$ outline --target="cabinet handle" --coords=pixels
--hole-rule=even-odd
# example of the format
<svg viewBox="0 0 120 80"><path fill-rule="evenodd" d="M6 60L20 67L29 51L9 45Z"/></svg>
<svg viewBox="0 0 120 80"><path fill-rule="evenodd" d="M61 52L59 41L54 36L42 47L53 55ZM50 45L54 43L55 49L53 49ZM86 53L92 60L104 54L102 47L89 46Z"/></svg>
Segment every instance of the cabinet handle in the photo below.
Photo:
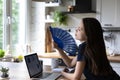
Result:
<svg viewBox="0 0 120 80"><path fill-rule="evenodd" d="M112 24L104 24L104 26L112 26Z"/></svg>

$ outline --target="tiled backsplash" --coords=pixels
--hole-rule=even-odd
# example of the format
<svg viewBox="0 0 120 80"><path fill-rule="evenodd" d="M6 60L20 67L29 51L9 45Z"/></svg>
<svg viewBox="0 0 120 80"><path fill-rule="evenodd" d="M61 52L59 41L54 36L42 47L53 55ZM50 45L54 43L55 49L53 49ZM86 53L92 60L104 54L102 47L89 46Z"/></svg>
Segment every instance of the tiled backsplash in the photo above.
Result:
<svg viewBox="0 0 120 80"><path fill-rule="evenodd" d="M106 48L111 55L112 53L115 54L120 54L120 32L104 32L104 37L106 45ZM105 37L105 36L109 38L108 39L106 38Z"/></svg>

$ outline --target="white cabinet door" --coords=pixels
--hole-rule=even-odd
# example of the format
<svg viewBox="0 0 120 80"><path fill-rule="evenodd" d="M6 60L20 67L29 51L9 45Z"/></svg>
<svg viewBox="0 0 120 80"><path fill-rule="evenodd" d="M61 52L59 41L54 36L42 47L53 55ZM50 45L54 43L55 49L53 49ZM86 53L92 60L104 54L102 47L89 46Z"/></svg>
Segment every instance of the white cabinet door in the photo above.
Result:
<svg viewBox="0 0 120 80"><path fill-rule="evenodd" d="M120 27L120 0L116 0L116 8L117 6L116 11L116 21L115 22L117 23L115 23L117 27Z"/></svg>
<svg viewBox="0 0 120 80"><path fill-rule="evenodd" d="M101 23L103 27L110 27L115 26L115 22L116 12L116 0L102 0L101 7Z"/></svg>
<svg viewBox="0 0 120 80"><path fill-rule="evenodd" d="M101 23L103 27L120 27L120 0L101 0L101 10L100 8L101 16Z"/></svg>

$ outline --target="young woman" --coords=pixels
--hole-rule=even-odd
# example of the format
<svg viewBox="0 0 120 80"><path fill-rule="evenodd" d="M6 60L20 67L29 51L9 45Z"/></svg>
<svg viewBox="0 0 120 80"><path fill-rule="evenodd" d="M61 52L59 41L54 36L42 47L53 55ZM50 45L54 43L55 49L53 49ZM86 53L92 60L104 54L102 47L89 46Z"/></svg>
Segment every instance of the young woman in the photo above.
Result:
<svg viewBox="0 0 120 80"><path fill-rule="evenodd" d="M105 45L103 37L103 33L100 22L94 18L83 18L80 23L80 24L76 30L75 36L77 40L79 40L84 43L79 45L78 55L73 59L71 59L65 54L63 50L58 47L56 43L54 43L54 47L57 49L63 60L65 64L69 67L75 67L75 71L73 73L69 73L67 69L65 69L62 71L62 75L68 79L73 80L80 80L82 73L85 75L86 79L87 80L120 80L120 78L112 68L107 58L106 52Z"/></svg>

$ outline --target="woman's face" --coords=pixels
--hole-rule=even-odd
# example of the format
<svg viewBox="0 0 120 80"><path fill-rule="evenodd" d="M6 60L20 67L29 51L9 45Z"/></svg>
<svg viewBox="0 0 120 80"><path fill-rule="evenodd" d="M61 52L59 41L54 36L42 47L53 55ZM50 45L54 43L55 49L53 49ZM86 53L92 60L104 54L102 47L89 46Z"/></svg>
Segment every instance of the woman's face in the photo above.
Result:
<svg viewBox="0 0 120 80"><path fill-rule="evenodd" d="M80 24L76 30L75 37L76 39L82 41L86 41L87 39L87 37L85 33L84 25L82 21L81 20Z"/></svg>

